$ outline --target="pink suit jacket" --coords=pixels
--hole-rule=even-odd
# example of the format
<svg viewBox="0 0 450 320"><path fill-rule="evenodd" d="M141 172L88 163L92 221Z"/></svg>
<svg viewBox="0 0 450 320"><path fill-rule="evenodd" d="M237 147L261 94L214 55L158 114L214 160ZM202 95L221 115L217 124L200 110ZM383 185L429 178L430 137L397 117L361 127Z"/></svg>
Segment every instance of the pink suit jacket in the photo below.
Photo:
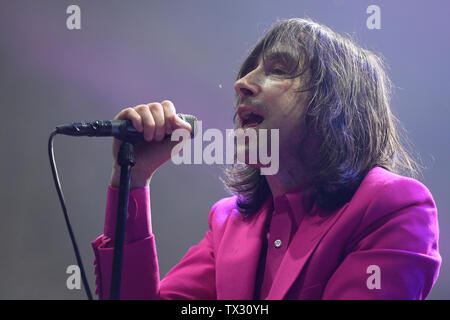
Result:
<svg viewBox="0 0 450 320"><path fill-rule="evenodd" d="M438 227L436 206L427 188L417 181L391 173L377 166L369 172L350 201L331 215L324 216L318 209L313 215L305 216L290 244L275 277L267 299L425 299L437 278L441 261L438 249ZM219 200L212 208L209 214L209 229L201 242L192 247L177 265L160 282L154 237L151 233L143 239L129 239L124 251L121 299L253 299L256 276L266 221L271 209L272 199L268 199L258 213L246 219L236 209L236 197ZM97 289L100 299L108 299L109 293L113 248L108 248L108 237L100 236L93 243L96 260ZM378 287L373 288L374 277L378 277ZM145 210L149 211L149 201Z"/></svg>

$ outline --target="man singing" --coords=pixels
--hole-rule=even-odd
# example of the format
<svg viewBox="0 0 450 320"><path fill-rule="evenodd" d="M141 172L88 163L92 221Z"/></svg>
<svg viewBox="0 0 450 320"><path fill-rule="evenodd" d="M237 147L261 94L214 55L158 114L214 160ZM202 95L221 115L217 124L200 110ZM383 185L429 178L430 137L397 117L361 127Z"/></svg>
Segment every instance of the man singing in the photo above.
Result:
<svg viewBox="0 0 450 320"><path fill-rule="evenodd" d="M437 210L431 194L425 186L413 178L417 173L415 162L401 145L389 104L390 82L380 59L373 53L358 46L351 40L309 19L290 19L277 22L256 45L241 67L235 83L236 99L235 127L246 130L279 129L279 171L271 175L261 175L261 162L231 165L226 169L223 181L234 196L223 199L214 204L209 213L209 229L202 240L190 249L177 265L160 282L155 241L151 226L149 185L154 171L170 158L172 148L176 143L163 137L177 128L191 130L190 125L177 117L174 104L167 100L122 110L114 119L130 119L137 130L143 133L146 141L136 146L136 164L132 170L120 299L425 299L436 281L441 261L438 249L438 231ZM121 142L113 140L114 166L107 197L104 233L93 242L95 256L97 293L102 300L109 296L120 171L115 159Z"/></svg>

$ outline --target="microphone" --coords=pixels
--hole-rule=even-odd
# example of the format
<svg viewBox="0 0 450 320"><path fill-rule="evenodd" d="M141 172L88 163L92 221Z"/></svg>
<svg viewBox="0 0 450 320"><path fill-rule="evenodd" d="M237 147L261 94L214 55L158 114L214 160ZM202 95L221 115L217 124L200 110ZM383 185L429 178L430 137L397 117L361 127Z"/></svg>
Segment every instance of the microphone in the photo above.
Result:
<svg viewBox="0 0 450 320"><path fill-rule="evenodd" d="M103 137L112 136L120 140L135 143L140 141L144 141L143 133L136 131L132 124L131 120L97 120L90 122L80 122L60 125L56 127L56 133L65 135L76 136ZM190 134L192 139L196 132L196 123L197 119L195 116L187 114L177 114L178 117L190 124L192 129ZM166 134L165 138L170 137L170 134Z"/></svg>

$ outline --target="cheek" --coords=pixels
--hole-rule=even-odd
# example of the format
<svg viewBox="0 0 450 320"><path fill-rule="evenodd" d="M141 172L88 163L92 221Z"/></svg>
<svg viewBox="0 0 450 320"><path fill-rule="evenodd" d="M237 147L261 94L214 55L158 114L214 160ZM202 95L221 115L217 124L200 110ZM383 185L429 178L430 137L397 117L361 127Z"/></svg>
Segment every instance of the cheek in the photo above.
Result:
<svg viewBox="0 0 450 320"><path fill-rule="evenodd" d="M283 127L290 126L293 124L297 126L303 119L307 103L305 93L299 93L294 90L298 86L286 80L287 83L272 85L266 88L264 101L267 108L266 112L270 115L270 120L273 125L279 125L283 124Z"/></svg>
<svg viewBox="0 0 450 320"><path fill-rule="evenodd" d="M292 144L299 144L303 142L307 136L307 132L305 120L304 113L300 106L296 104L296 106L286 111L286 112L280 120L280 140L287 143Z"/></svg>
<svg viewBox="0 0 450 320"><path fill-rule="evenodd" d="M305 125L305 118L307 106L306 100L304 99L303 95L299 97L298 95L290 97L286 105L291 106L288 108L286 108L284 116L287 122L289 122L289 126L291 130L295 130L299 131L300 130L304 131Z"/></svg>

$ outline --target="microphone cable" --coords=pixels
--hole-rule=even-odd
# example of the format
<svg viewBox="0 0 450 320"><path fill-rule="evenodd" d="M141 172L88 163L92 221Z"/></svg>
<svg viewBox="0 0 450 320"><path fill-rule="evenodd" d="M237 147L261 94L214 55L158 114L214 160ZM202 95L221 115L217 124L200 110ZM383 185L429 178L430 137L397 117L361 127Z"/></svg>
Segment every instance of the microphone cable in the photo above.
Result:
<svg viewBox="0 0 450 320"><path fill-rule="evenodd" d="M92 301L92 296L86 276L76 240L70 222L56 167L53 149L53 139L58 134L77 136L99 136L103 137L108 136L113 136L118 139L133 142L143 140L143 135L135 130L130 120L123 120L101 121L98 120L93 122L85 122L73 123L57 126L50 135L48 142L48 153L54 182L62 209L67 227L73 247L77 262L80 269L82 280L88 299ZM192 129L190 135L192 139L198 130L196 124L197 119L195 116L187 114L177 114L178 117L190 124Z"/></svg>
<svg viewBox="0 0 450 320"><path fill-rule="evenodd" d="M49 157L53 178L58 195L59 199L63 212L65 220L75 254L78 265L80 269L82 281L87 295L88 300L93 300L90 288L87 280L78 246L71 225L67 211L65 203L64 196L62 192L60 183L55 163L53 148L53 141L54 137L58 134L56 128L50 135L48 142L48 151Z"/></svg>

